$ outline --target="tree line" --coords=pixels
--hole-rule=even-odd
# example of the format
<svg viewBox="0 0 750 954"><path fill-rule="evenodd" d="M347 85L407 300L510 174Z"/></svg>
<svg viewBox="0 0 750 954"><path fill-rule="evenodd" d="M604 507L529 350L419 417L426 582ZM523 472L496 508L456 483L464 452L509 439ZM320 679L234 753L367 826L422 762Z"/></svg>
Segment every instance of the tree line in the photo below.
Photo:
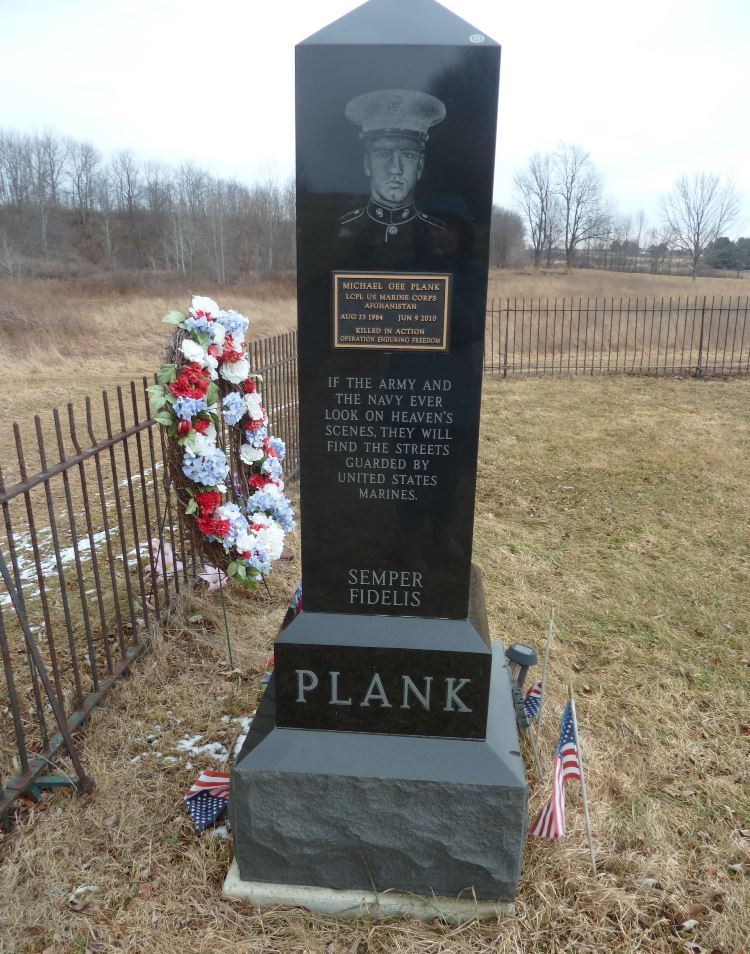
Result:
<svg viewBox="0 0 750 954"><path fill-rule="evenodd" d="M740 208L739 196L733 181L717 174L705 172L679 178L671 192L660 198L660 224L648 229L643 211L635 217L619 215L605 195L603 177L586 151L577 144L561 144L554 152L533 154L525 167L514 175L514 193L517 207L527 231L534 265L549 264L561 252L568 268L575 264L626 270L644 263L647 270L655 272L670 270L673 258L680 258L694 278L700 264L742 271L747 239L738 239L737 247L722 235L736 219ZM726 242L735 248L728 259ZM731 266L716 263L730 260ZM724 254L715 251L718 243Z"/></svg>
<svg viewBox="0 0 750 954"><path fill-rule="evenodd" d="M147 270L210 278L220 284L246 277L288 275L295 267L295 199L293 179L279 183L271 174L251 185L214 177L189 161L174 169L156 161L139 162L131 151L121 151L107 161L91 143L61 137L51 131L33 136L0 130L0 275L84 275L100 270ZM739 198L732 181L707 173L680 177L672 192L662 198L660 224L648 228L644 213L621 217L605 194L603 176L581 146L562 144L553 152L534 154L514 178L515 209L493 207L489 263L496 268L532 263L538 267L564 259L565 265L658 272L671 272L676 264L695 276L699 265L742 272L750 267L750 239L731 240L722 235L739 213Z"/></svg>
<svg viewBox="0 0 750 954"><path fill-rule="evenodd" d="M294 268L294 181L278 182L271 176L250 186L214 177L188 161L175 169L157 162L139 163L131 151L121 151L107 161L93 145L47 132L40 135L25 135L12 131L0 131L0 276L85 274L94 269L145 269L209 277L221 284L249 274L279 274Z"/></svg>

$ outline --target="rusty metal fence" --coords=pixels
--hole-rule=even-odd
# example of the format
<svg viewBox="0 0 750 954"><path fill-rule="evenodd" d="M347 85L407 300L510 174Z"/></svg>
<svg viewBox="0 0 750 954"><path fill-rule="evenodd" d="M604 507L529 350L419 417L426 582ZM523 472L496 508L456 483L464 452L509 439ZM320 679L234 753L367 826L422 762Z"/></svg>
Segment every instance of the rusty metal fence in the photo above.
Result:
<svg viewBox="0 0 750 954"><path fill-rule="evenodd" d="M14 423L12 460L4 460L0 469L0 640L4 677L0 682L0 707L9 718L3 720L0 741L0 818L7 825L16 800L23 795L38 799L41 789L71 784L84 791L92 785L77 753L73 733L148 645L150 630L164 619L177 597L200 570L182 527L174 494L164 470L165 450L163 431L150 419L145 379L97 399L87 398L83 409L54 410L48 420L36 415L33 427L25 431ZM250 343L252 369L264 375L263 394L271 431L287 441L286 478L292 481L299 470L296 333Z"/></svg>
<svg viewBox="0 0 750 954"><path fill-rule="evenodd" d="M691 298L645 299L493 299L487 313L484 372L508 376L629 374L634 375L691 375L697 377L724 376L750 373L750 298Z"/></svg>

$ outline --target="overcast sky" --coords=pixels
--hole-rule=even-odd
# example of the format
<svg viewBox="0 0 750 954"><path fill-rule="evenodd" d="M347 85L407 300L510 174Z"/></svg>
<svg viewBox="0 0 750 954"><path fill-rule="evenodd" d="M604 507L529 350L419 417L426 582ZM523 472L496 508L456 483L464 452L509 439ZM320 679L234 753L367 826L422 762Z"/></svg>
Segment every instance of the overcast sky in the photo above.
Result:
<svg viewBox="0 0 750 954"><path fill-rule="evenodd" d="M294 160L294 44L359 4L352 0L0 0L0 127L32 132L51 127L63 135L90 141L105 153L131 148L139 158L175 163L189 159L216 175L248 182L271 170L280 178L292 173ZM630 0L626 3L606 3L601 0L447 0L446 6L503 45L495 198L501 205L513 204L512 176L535 151L552 150L560 140L582 144L603 173L607 191L624 215L644 208L650 224L658 224L658 198L682 172L707 171L733 174L742 195L742 211L733 234L750 234L750 0Z"/></svg>

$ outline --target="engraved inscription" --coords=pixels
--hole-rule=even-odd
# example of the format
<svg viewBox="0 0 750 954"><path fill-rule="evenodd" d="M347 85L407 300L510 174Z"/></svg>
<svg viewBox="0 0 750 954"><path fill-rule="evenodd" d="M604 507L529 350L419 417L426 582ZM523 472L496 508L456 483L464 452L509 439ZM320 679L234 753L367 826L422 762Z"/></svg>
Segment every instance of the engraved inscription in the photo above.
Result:
<svg viewBox="0 0 750 954"><path fill-rule="evenodd" d="M450 290L450 275L398 273L394 274L335 272L333 276L333 348L353 348L357 349L447 351L448 345Z"/></svg>

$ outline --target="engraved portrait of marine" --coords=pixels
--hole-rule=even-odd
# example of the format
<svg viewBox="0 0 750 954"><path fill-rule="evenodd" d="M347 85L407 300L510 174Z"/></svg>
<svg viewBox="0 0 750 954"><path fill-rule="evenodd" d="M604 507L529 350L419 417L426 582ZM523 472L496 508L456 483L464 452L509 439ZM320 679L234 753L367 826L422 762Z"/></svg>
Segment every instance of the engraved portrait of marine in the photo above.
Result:
<svg viewBox="0 0 750 954"><path fill-rule="evenodd" d="M429 130L446 117L445 103L431 95L417 90L403 89L384 89L367 92L349 101L345 109L345 117L360 128L360 136L363 146L363 169L369 182L370 194L366 202L348 211L339 220L339 238L345 242L351 241L373 247L388 246L426 248L434 244L434 237L445 230L445 223L419 209L416 198L417 185L424 171Z"/></svg>

